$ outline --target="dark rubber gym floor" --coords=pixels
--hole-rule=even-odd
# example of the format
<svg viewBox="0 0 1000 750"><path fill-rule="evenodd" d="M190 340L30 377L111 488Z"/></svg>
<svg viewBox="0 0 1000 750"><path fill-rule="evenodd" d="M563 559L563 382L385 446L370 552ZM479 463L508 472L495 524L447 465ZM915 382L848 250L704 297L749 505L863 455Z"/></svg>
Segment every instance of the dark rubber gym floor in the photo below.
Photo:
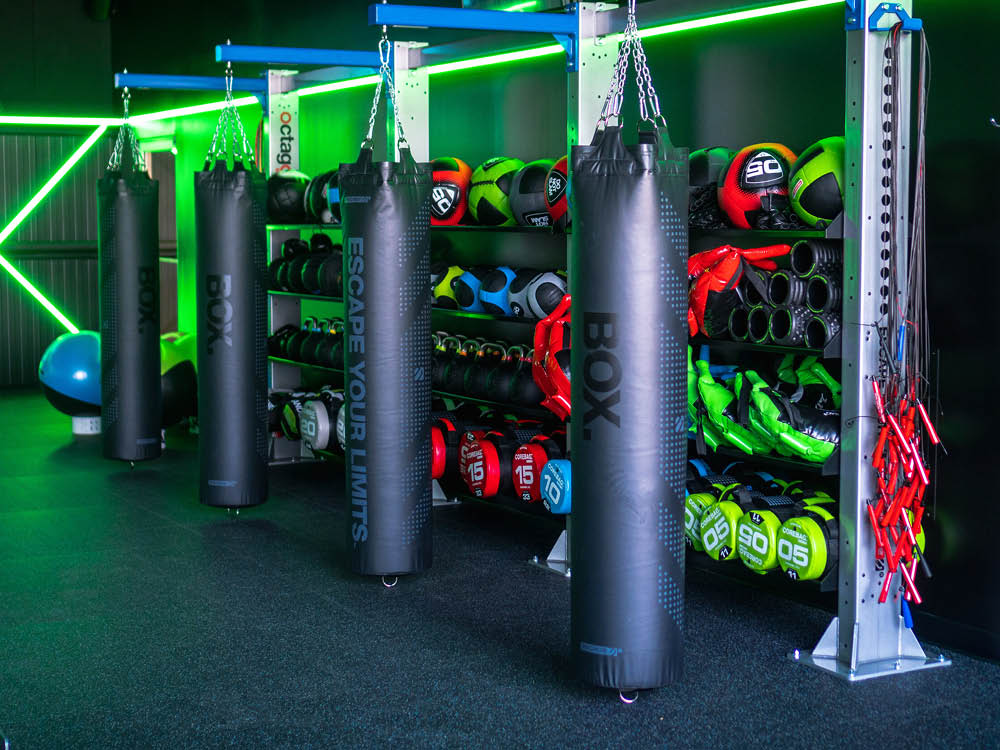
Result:
<svg viewBox="0 0 1000 750"><path fill-rule="evenodd" d="M543 522L469 505L435 511L435 567L390 589L344 570L344 517L340 471L329 464L272 469L270 501L235 518L197 505L195 443L176 435L163 459L135 468L102 460L97 440L71 438L68 418L56 413L36 391L0 391L0 585L0 730L13 748L346 747L425 746L472 747L762 747L996 747L1000 741L1000 665L955 653L952 668L851 685L785 660L789 649L812 645L827 625L829 613L702 572L688 573L686 678L676 686L644 693L633 706L573 680L568 660L569 582L526 564L527 557L546 552L557 532Z"/></svg>

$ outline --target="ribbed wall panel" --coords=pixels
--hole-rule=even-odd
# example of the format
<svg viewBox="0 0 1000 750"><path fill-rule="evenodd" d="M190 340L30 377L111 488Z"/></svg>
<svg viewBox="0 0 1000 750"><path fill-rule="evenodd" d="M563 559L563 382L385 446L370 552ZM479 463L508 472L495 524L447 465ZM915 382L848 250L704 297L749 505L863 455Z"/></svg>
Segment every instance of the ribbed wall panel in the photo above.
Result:
<svg viewBox="0 0 1000 750"><path fill-rule="evenodd" d="M7 250L40 245L66 244L71 245L96 245L97 237L95 183L105 167L113 145L113 136L107 136L97 143L44 200L5 244ZM71 134L57 135L38 135L0 134L0 214L5 225L31 197L72 154L93 131L83 128Z"/></svg>
<svg viewBox="0 0 1000 750"><path fill-rule="evenodd" d="M96 180L103 170L113 145L113 135L103 139L72 169L0 249L1 253L49 299L80 328L95 330L99 324L97 302L97 263ZM37 366L44 349L66 329L57 321L9 275L0 270L0 386L19 385L37 382ZM84 128L61 134L0 134L0 228L10 221L35 193L72 154L93 130ZM81 257L60 257L59 247L73 248Z"/></svg>
<svg viewBox="0 0 1000 750"><path fill-rule="evenodd" d="M16 282L4 272L0 277L0 376L0 386L19 385L37 382L37 367L43 351L55 338L65 332L65 328L43 308ZM16 260L16 266L47 297L55 301L56 306L80 329L96 330L98 325L97 290L97 259L89 258Z"/></svg>

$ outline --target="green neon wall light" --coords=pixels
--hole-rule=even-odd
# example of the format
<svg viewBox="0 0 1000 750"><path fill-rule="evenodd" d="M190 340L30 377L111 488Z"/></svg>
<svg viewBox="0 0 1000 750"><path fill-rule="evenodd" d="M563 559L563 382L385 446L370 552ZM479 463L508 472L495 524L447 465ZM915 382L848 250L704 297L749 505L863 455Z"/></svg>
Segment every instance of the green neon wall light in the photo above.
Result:
<svg viewBox="0 0 1000 750"><path fill-rule="evenodd" d="M100 124L84 141L0 232L0 247L65 176L80 159L85 155L107 130L108 124ZM0 254L0 265L70 332L76 333L80 330L21 273L5 258Z"/></svg>
<svg viewBox="0 0 1000 750"><path fill-rule="evenodd" d="M379 81L379 75L372 75L312 86L298 89L298 93L300 97L345 90L375 84Z"/></svg>
<svg viewBox="0 0 1000 750"><path fill-rule="evenodd" d="M223 100L203 104L177 108L140 115L131 116L129 121L135 124L141 124L168 119L182 118L188 116L221 110L227 103ZM238 107L254 104L259 104L259 100L253 96L234 98L233 103Z"/></svg>
<svg viewBox="0 0 1000 750"><path fill-rule="evenodd" d="M644 29L639 32L640 37L647 38L673 33L716 26L748 20L775 16L787 13L813 9L833 5L843 5L843 0L798 0L798 1L769 6L761 8L730 12L703 18L697 18Z"/></svg>
<svg viewBox="0 0 1000 750"><path fill-rule="evenodd" d="M0 115L0 125L22 125L45 126L119 126L122 120L114 118L88 117L61 117L39 116L20 116Z"/></svg>
<svg viewBox="0 0 1000 750"><path fill-rule="evenodd" d="M538 0L528 0L524 2L519 2L502 9L502 10L510 12L524 11L534 7L538 4Z"/></svg>

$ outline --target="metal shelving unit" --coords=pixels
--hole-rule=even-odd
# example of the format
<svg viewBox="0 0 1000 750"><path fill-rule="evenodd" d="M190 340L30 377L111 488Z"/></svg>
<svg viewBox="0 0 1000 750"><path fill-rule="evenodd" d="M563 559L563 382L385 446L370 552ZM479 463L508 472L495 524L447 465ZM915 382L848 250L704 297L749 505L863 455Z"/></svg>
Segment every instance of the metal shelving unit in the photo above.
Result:
<svg viewBox="0 0 1000 750"><path fill-rule="evenodd" d="M913 0L888 3L845 0L847 49L845 69L846 196L842 223L822 231L693 230L691 245L787 242L808 237L844 240L844 327L841 338L841 379L843 391L840 462L840 551L836 579L820 585L837 589L838 615L813 651L794 651L794 658L852 680L946 664L947 660L929 659L901 616L899 594L886 604L878 605L878 591L886 572L878 562L865 516L867 502L876 495L868 447L874 445L876 420L864 418L876 415L869 381L879 367L877 327L884 298L880 273L886 266L882 240L883 160L882 111L884 48L888 20L912 16ZM615 61L616 45L608 43L608 35L623 30L624 10L600 3L576 3L568 13L512 13L492 30L554 34L567 51L567 133L570 146L589 136L597 119ZM436 47L394 43L394 73L400 92L400 108L411 116L406 131L414 155L420 162L429 159L428 64L500 51L495 36ZM466 252L480 264L504 257L511 242L531 242L540 254L532 265L557 269L566 258L565 236L546 231L459 227L437 228L431 233L434 252L449 253L461 264ZM485 29L475 24L462 26L462 9L375 5L370 8L371 24ZM892 217L900 236L907 237L909 123L902 123L891 160L901 213ZM675 2L654 0L639 5L640 27L677 21ZM299 297L270 295L272 324L301 314ZM269 231L272 253L290 233L309 229L330 230L333 226L273 226ZM288 81L269 74L271 100L291 89ZM779 347L744 348L731 342L713 342L734 352L783 350ZM283 362L271 362L272 384L288 375L274 368L301 369ZM694 3L712 13L729 9L724 2ZM910 42L904 39L901 70L910 70ZM903 111L909 111L909 79L899 93ZM525 36L514 34L506 50L526 47ZM564 561L570 560L563 536L557 546ZM551 266L540 258L556 259ZM828 346L823 356L834 357ZM905 257L896 262L905 269Z"/></svg>
<svg viewBox="0 0 1000 750"><path fill-rule="evenodd" d="M714 352L734 354L755 353L765 353L820 356L825 359L837 359L841 357L842 347L842 337L840 332L823 349L804 347L806 346L796 347L771 344L758 344L751 342L721 339L712 339L701 336L691 337L690 342L693 347L708 345Z"/></svg>

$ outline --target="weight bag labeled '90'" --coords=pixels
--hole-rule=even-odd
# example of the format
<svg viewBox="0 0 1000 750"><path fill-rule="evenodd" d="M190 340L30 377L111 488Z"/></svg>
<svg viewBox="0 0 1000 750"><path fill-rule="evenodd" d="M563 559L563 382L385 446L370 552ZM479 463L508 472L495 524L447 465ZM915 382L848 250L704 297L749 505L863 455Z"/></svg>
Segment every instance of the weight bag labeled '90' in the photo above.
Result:
<svg viewBox="0 0 1000 750"><path fill-rule="evenodd" d="M197 315L200 499L206 506L239 507L257 505L267 500L266 259L266 183L261 173L243 168L239 161L231 171L221 158L211 168L195 173L195 210L197 241Z"/></svg>
<svg viewBox="0 0 1000 750"><path fill-rule="evenodd" d="M105 174L97 182L99 235L102 425L103 454L106 458L133 461L158 458L161 454L162 408L161 404L158 230L158 182L148 176L131 127L127 122L120 127L117 143Z"/></svg>
<svg viewBox="0 0 1000 750"><path fill-rule="evenodd" d="M572 549L581 551L574 555L571 586L573 658L580 678L595 685L623 690L658 687L680 678L682 671L684 595L684 523L686 441L687 153L671 147L663 131L641 132L639 145L625 147L619 126L599 128L591 145L572 147L572 190L574 214L570 287L573 301L571 371L573 499Z"/></svg>
<svg viewBox="0 0 1000 750"><path fill-rule="evenodd" d="M373 162L371 148L363 148L356 163L340 165L339 179L344 244L346 416L346 489L350 502L349 543L352 569L359 574L388 576L420 572L432 562L430 448L427 436L430 420L431 384L431 306L426 284L430 271L430 165L415 163L408 148L400 148L400 162Z"/></svg>

